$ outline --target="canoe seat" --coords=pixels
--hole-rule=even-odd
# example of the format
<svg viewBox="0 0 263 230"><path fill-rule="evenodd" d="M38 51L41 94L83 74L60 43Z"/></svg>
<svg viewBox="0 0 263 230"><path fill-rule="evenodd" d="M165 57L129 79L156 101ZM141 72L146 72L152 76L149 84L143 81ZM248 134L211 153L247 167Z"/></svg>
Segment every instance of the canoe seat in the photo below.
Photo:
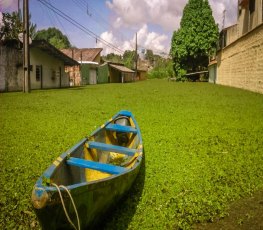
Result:
<svg viewBox="0 0 263 230"><path fill-rule="evenodd" d="M105 129L111 131L121 132L126 133L132 133L137 134L137 129L133 128L135 127L121 125L117 124L113 124L109 123L111 124L106 125Z"/></svg>
<svg viewBox="0 0 263 230"><path fill-rule="evenodd" d="M70 157L67 161L67 164L74 166L82 167L83 168L87 168L104 172L111 174L117 174L125 172L126 170L128 170L123 167L113 165L109 164L96 162L83 159L79 158Z"/></svg>
<svg viewBox="0 0 263 230"><path fill-rule="evenodd" d="M120 146L108 144L103 143L99 142L90 141L86 143L86 146L91 149L98 149L104 151L114 152L129 155L127 156L132 156L136 153L136 149L133 149Z"/></svg>

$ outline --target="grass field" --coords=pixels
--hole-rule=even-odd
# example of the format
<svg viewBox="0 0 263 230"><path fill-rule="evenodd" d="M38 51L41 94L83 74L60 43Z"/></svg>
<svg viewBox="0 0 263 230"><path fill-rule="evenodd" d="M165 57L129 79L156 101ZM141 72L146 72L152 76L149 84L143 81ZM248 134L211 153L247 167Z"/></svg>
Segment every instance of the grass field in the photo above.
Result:
<svg viewBox="0 0 263 230"><path fill-rule="evenodd" d="M167 229L188 228L199 222L212 221L216 218L226 216L231 202L249 195L263 188L263 95L237 89L205 83L178 83L161 80L150 80L142 82L127 84L108 84L56 90L34 91L30 94L16 93L0 94L0 229L17 229L40 228L30 203L31 191L36 180L55 158L108 119L121 109L130 110L134 114L141 129L145 151L145 166L129 195L107 220L105 229Z"/></svg>

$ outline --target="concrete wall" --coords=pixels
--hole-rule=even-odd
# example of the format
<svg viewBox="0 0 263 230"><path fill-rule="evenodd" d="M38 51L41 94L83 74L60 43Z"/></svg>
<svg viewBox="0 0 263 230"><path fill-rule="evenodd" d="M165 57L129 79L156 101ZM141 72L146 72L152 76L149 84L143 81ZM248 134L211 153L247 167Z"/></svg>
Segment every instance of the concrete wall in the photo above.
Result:
<svg viewBox="0 0 263 230"><path fill-rule="evenodd" d="M239 5L238 25L239 37L240 37L245 34L249 31L255 28L263 22L262 13L263 15L263 7L262 0L255 0L255 10L254 12L250 12L249 9L249 1L247 1L247 4L241 5Z"/></svg>
<svg viewBox="0 0 263 230"><path fill-rule="evenodd" d="M17 49L4 46L0 46L0 92L9 91L19 91L23 90L23 74L19 73L18 68L18 67L23 65L22 52Z"/></svg>
<svg viewBox="0 0 263 230"><path fill-rule="evenodd" d="M236 40L238 39L238 25L236 25L238 24L234 25L226 29L226 46L230 44Z"/></svg>
<svg viewBox="0 0 263 230"><path fill-rule="evenodd" d="M30 71L30 81L31 89L52 88L69 87L69 78L67 74L65 74L63 62L44 52L37 48L31 48L30 51L30 64L32 67L32 71ZM0 92L9 91L23 91L23 83L24 75L23 70L22 51L17 49L4 46L0 46ZM42 79L37 80L36 75L36 66L38 65L42 66Z"/></svg>
<svg viewBox="0 0 263 230"><path fill-rule="evenodd" d="M222 50L217 54L217 79L216 83L249 90L257 92L263 93L263 24L260 25Z"/></svg>

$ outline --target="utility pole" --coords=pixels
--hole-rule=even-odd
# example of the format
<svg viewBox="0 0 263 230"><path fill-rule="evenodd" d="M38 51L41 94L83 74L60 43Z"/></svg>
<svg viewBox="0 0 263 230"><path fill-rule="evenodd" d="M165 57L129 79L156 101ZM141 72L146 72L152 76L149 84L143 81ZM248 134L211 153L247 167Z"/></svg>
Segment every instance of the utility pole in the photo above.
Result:
<svg viewBox="0 0 263 230"><path fill-rule="evenodd" d="M224 29L225 25L225 21L226 9L224 9L223 14L222 30L222 51L224 47L225 44L226 46L224 39L225 41L225 33Z"/></svg>
<svg viewBox="0 0 263 230"><path fill-rule="evenodd" d="M20 0L18 0L18 16L20 21L22 21L21 14L20 4Z"/></svg>
<svg viewBox="0 0 263 230"><path fill-rule="evenodd" d="M137 45L137 32L136 34L136 38L135 51L135 79L137 76L137 61L138 53L137 55L138 51L137 48L138 50Z"/></svg>
<svg viewBox="0 0 263 230"><path fill-rule="evenodd" d="M29 13L28 0L24 0L23 3L23 51L24 69L24 86L23 91L27 93L31 92L30 91L30 62L29 43Z"/></svg>
<svg viewBox="0 0 263 230"><path fill-rule="evenodd" d="M73 71L73 86L75 86L75 65L72 67ZM71 52L72 50L72 59L74 59L74 48L72 48Z"/></svg>

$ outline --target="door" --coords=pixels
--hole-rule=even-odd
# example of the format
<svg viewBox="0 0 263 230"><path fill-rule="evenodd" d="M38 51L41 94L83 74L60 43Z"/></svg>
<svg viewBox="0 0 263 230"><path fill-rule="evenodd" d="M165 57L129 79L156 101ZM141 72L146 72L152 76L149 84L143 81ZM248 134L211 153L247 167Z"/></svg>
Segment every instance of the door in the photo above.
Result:
<svg viewBox="0 0 263 230"><path fill-rule="evenodd" d="M96 70L92 69L90 69L89 84L97 84L97 81Z"/></svg>

